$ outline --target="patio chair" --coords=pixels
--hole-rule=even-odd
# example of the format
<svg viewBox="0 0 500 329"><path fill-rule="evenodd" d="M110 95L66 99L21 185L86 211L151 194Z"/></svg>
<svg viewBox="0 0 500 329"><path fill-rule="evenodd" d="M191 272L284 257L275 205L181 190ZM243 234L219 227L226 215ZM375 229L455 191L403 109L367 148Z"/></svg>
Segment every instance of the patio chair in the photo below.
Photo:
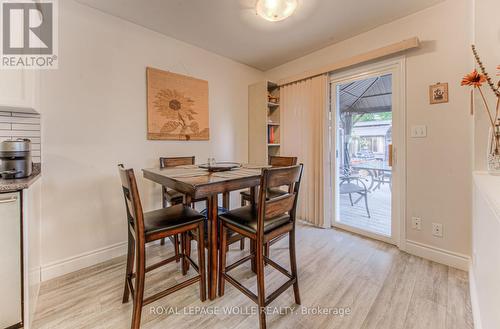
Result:
<svg viewBox="0 0 500 329"><path fill-rule="evenodd" d="M365 202L365 206L368 218L372 218L371 217L368 205L368 190L365 184L360 177L354 176L346 176L341 178L339 186L339 195L348 195L350 200L351 206L356 205L363 198ZM352 194L356 194L359 195L358 199L353 202Z"/></svg>
<svg viewBox="0 0 500 329"><path fill-rule="evenodd" d="M373 183L376 183L372 190L373 191L380 189L383 184L389 184L389 185L392 189L392 172L382 172L377 175L373 177Z"/></svg>

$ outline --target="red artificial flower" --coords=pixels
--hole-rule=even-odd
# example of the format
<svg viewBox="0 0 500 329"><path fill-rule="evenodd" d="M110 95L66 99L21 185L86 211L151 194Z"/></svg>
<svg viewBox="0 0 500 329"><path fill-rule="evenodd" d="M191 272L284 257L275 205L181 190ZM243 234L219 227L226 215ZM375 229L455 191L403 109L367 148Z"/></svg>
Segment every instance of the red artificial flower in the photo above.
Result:
<svg viewBox="0 0 500 329"><path fill-rule="evenodd" d="M484 82L486 82L486 77L482 74L478 73L477 70L473 70L472 72L463 77L461 84L461 86L466 86L481 87Z"/></svg>

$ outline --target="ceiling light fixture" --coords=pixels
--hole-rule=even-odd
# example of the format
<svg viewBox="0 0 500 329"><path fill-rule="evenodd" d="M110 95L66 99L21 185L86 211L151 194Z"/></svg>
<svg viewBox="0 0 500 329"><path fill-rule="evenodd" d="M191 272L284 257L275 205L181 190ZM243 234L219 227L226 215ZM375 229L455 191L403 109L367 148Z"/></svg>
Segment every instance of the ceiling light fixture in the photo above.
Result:
<svg viewBox="0 0 500 329"><path fill-rule="evenodd" d="M256 10L258 15L267 20L274 22L283 20L287 18L293 14L298 4L298 0L258 0L256 6Z"/></svg>

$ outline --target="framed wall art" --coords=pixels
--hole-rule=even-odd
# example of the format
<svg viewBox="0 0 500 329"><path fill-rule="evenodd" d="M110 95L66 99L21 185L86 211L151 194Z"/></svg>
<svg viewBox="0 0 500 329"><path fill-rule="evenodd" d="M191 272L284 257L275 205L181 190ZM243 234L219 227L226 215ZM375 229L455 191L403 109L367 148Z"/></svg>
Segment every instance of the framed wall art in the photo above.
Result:
<svg viewBox="0 0 500 329"><path fill-rule="evenodd" d="M448 88L448 83L438 83L430 86L429 89L430 104L448 103L449 99Z"/></svg>
<svg viewBox="0 0 500 329"><path fill-rule="evenodd" d="M208 95L208 82L203 80L183 75L148 67L147 72L147 138L151 140L209 140L209 118Z"/></svg>

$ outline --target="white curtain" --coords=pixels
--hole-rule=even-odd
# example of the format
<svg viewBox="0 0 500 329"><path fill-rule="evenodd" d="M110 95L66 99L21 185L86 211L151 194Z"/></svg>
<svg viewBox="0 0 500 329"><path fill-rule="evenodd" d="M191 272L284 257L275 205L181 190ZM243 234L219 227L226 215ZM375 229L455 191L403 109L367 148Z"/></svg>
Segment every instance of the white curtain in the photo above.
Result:
<svg viewBox="0 0 500 329"><path fill-rule="evenodd" d="M297 217L309 222L318 227L330 227L331 196L330 189L329 141L328 96L328 79L327 74L283 86L280 91L281 113L282 143L281 156L298 156L298 162L304 164L304 171L300 190Z"/></svg>

